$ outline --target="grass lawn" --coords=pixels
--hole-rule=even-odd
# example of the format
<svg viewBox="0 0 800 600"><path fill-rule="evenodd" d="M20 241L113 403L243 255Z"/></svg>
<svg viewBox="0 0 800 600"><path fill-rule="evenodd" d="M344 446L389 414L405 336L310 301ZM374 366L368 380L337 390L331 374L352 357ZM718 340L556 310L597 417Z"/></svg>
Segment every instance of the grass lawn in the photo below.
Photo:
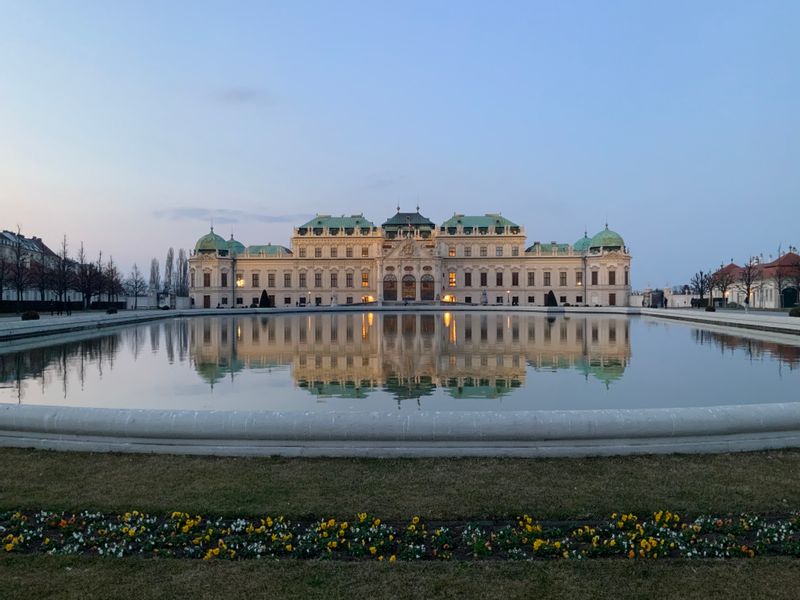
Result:
<svg viewBox="0 0 800 600"><path fill-rule="evenodd" d="M548 519L599 519L621 510L644 514L663 508L686 514L754 512L783 514L800 508L800 452L792 451L696 456L655 456L579 459L332 459L220 458L66 453L0 448L0 509L98 510L115 513L135 509L164 514L174 510L221 515L351 516L362 510L387 519L406 519L417 513L428 519L477 519L513 517L524 512ZM29 556L0 553L0 598L140 598L189 597L195 598L263 596L309 598L338 596L388 598L444 597L661 598L796 598L800 583L800 561L783 558L657 562L599 559L586 561L512 562L508 561L392 563L329 561L243 561L206 563L198 560Z"/></svg>

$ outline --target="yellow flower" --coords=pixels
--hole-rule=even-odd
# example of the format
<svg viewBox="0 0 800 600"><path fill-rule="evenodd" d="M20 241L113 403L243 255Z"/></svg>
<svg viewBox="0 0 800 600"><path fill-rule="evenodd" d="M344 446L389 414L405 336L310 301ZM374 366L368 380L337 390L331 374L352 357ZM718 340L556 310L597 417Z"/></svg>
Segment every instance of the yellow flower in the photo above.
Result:
<svg viewBox="0 0 800 600"><path fill-rule="evenodd" d="M215 548L211 551L214 556L218 556L220 551L218 547L216 548Z"/></svg>
<svg viewBox="0 0 800 600"><path fill-rule="evenodd" d="M557 541L553 544L556 549L559 549L561 546L561 542L559 541Z"/></svg>
<svg viewBox="0 0 800 600"><path fill-rule="evenodd" d="M396 557L395 555L391 555L389 559L389 562L394 562L396 561Z"/></svg>
<svg viewBox="0 0 800 600"><path fill-rule="evenodd" d="M377 549L375 546L371 546L369 549L369 551L371 555L375 555L377 551Z"/></svg>
<svg viewBox="0 0 800 600"><path fill-rule="evenodd" d="M293 544L286 544L285 547L285 549L287 552L291 552L293 548L292 545Z"/></svg>
<svg viewBox="0 0 800 600"><path fill-rule="evenodd" d="M335 519L330 519L327 524L329 528L330 526L331 528L335 526Z"/></svg>
<svg viewBox="0 0 800 600"><path fill-rule="evenodd" d="M375 518L373 522L373 525L377 527L378 526L381 524L381 520L379 518Z"/></svg>
<svg viewBox="0 0 800 600"><path fill-rule="evenodd" d="M378 561L382 561L384 560L384 556L383 555L379 555L381 556L378 556Z"/></svg>
<svg viewBox="0 0 800 600"><path fill-rule="evenodd" d="M9 544L5 544L5 548L6 552L10 552L13 550L14 546L12 543L7 543Z"/></svg>
<svg viewBox="0 0 800 600"><path fill-rule="evenodd" d="M418 524L420 519L419 518L418 516L414 516L412 519L412 523L416 525L417 524Z"/></svg>

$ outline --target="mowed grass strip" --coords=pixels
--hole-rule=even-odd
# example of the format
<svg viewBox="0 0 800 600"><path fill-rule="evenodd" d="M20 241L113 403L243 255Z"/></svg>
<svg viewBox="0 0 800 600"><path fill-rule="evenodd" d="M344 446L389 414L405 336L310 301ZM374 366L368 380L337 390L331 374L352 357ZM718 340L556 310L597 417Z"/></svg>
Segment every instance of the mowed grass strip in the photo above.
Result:
<svg viewBox="0 0 800 600"><path fill-rule="evenodd" d="M200 561L131 558L122 560L82 557L0 556L0 577L3 599L12 600L35 598L81 599L92 598L141 600L190 597L196 600L224 597L325 598L366 598L399 600L431 597L464 599L480 597L484 599L530 598L616 600L620 598L699 599L796 599L800 583L800 561L789 559L666 561L595 560L580 562L404 563L355 563L308 561L251 561L207 563Z"/></svg>
<svg viewBox="0 0 800 600"><path fill-rule="evenodd" d="M224 458L153 455L72 453L0 448L0 509L98 510L112 513L135 509L156 513L178 511L226 516L280 514L295 518L335 515L344 517L365 511L385 519L406 519L415 514L428 519L469 519L514 517L524 512L543 518L603 518L618 510L646 513L662 508L687 514L755 512L760 513L784 513L800 508L800 451L786 451L709 455L682 455L568 459L358 459Z"/></svg>

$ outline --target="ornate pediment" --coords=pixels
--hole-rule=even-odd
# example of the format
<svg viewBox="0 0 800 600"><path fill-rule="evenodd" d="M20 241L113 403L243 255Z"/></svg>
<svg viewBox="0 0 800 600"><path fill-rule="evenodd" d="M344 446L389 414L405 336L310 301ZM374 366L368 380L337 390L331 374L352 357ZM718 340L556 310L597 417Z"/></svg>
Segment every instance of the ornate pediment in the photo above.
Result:
<svg viewBox="0 0 800 600"><path fill-rule="evenodd" d="M421 240L409 239L404 239L393 245L391 249L385 251L384 258L389 260L393 259L402 260L406 260L414 258L429 259L435 258L432 248L426 247L426 242Z"/></svg>

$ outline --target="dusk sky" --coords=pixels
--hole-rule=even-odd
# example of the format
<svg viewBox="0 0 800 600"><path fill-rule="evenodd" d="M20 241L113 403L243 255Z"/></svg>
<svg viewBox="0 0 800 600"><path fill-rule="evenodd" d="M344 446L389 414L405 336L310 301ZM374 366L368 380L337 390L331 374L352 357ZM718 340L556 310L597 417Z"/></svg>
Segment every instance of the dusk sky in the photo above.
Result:
<svg viewBox="0 0 800 600"><path fill-rule="evenodd" d="M499 212L525 227L529 241L573 242L608 225L623 236L633 255L632 287L684 284L696 270L762 253L765 257L800 241L800 1L578 2L363 1L287 2L49 2L0 0L0 227L42 237L54 250L65 233L73 252L82 240L91 256L111 254L127 274L134 261L146 270L153 255L163 262L168 246L191 248L214 220L217 233L248 243L288 243L292 228L315 214L361 213L379 224L400 206L440 222L455 213Z"/></svg>

